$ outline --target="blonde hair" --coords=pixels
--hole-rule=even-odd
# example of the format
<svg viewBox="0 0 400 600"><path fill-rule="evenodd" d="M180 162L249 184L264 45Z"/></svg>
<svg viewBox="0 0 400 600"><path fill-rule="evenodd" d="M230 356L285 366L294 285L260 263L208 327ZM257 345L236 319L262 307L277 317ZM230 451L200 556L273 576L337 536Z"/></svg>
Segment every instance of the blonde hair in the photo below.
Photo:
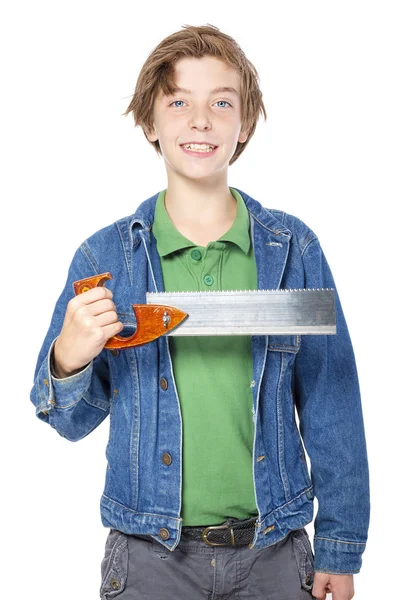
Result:
<svg viewBox="0 0 400 600"><path fill-rule="evenodd" d="M172 94L175 84L173 80L175 62L184 57L191 57L200 58L204 56L211 56L221 59L239 73L241 83L240 88L242 131L250 130L247 139L244 143L239 142L229 164L233 164L244 150L254 133L259 116L263 114L266 121L267 115L262 99L262 93L259 88L259 77L255 67L247 58L235 40L228 35L223 33L215 26L209 24L201 26L184 25L182 30L176 32L163 39L147 58L139 74L132 99L123 116L127 116L131 111L134 118L135 126L141 126L145 134L153 128L153 112L154 102L160 89L165 94ZM162 154L158 140L152 143L148 140L154 147L158 155Z"/></svg>

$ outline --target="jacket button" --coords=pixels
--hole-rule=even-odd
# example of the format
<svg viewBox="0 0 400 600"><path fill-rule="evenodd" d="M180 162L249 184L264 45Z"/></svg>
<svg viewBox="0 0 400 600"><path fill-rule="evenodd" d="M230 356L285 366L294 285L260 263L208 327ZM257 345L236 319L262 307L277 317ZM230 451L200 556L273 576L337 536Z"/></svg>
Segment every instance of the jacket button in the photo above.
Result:
<svg viewBox="0 0 400 600"><path fill-rule="evenodd" d="M264 535L274 530L274 525L272 525L267 527L262 531L263 535Z"/></svg>
<svg viewBox="0 0 400 600"><path fill-rule="evenodd" d="M113 578L110 582L110 587L114 590L119 590L121 586L121 584L118 580L114 579Z"/></svg>
<svg viewBox="0 0 400 600"><path fill-rule="evenodd" d="M111 353L114 356L118 356L119 354L119 350L117 349L113 349L112 348Z"/></svg>
<svg viewBox="0 0 400 600"><path fill-rule="evenodd" d="M166 379L165 378L161 378L160 381L160 385L163 391L167 390L168 386L168 383Z"/></svg>
<svg viewBox="0 0 400 600"><path fill-rule="evenodd" d="M162 456L162 462L166 465L168 466L171 465L172 461L172 458L170 454L168 453L164 453Z"/></svg>
<svg viewBox="0 0 400 600"><path fill-rule="evenodd" d="M169 530L165 528L161 528L158 533L159 533L159 536L164 540L165 540L169 539L170 535Z"/></svg>

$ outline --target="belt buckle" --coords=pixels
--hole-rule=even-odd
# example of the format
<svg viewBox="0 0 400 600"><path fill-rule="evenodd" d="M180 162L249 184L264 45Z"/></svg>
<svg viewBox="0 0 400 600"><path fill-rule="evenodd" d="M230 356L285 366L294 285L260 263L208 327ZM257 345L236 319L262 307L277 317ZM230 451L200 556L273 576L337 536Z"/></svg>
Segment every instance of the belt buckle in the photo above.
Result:
<svg viewBox="0 0 400 600"><path fill-rule="evenodd" d="M205 543L210 546L225 546L229 544L223 543L213 542L209 541L207 537L210 530L219 529L230 529L232 545L234 545L234 537L233 528L226 524L222 524L224 525L213 526L209 526L202 531L202 538Z"/></svg>

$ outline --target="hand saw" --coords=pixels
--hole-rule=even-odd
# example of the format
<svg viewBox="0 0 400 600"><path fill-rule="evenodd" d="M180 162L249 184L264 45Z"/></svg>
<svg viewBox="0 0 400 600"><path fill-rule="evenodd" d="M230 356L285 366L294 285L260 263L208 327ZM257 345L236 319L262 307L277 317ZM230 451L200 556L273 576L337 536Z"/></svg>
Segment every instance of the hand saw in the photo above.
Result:
<svg viewBox="0 0 400 600"><path fill-rule="evenodd" d="M142 345L165 335L199 336L204 335L307 335L336 334L335 291L332 287L324 289L294 289L179 292L146 292L146 304L132 304L136 320L136 329L133 335L127 337L116 335L107 341L104 348L113 349L121 349ZM76 281L72 284L76 295L103 284L113 276L107 272L102 274Z"/></svg>

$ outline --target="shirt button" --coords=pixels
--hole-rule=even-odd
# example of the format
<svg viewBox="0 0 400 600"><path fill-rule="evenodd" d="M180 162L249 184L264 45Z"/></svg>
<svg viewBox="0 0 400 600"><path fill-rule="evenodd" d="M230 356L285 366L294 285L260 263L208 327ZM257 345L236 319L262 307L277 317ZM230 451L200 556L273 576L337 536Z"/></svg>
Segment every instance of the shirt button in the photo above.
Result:
<svg viewBox="0 0 400 600"><path fill-rule="evenodd" d="M214 282L214 278L210 275L206 275L204 278L204 283L209 286L211 286Z"/></svg>
<svg viewBox="0 0 400 600"><path fill-rule="evenodd" d="M201 258L201 252L199 250L195 249L196 250L192 250L191 255L191 256L194 260L199 261Z"/></svg>
<svg viewBox="0 0 400 600"><path fill-rule="evenodd" d="M164 453L162 456L162 462L166 465L168 466L171 465L172 461L172 458L170 454L168 453Z"/></svg>
<svg viewBox="0 0 400 600"><path fill-rule="evenodd" d="M119 350L117 349L113 349L112 348L111 353L114 356L118 356L119 354Z"/></svg>
<svg viewBox="0 0 400 600"><path fill-rule="evenodd" d="M169 539L170 535L169 530L165 528L161 528L158 533L160 537L164 540L165 540Z"/></svg>
<svg viewBox="0 0 400 600"><path fill-rule="evenodd" d="M166 379L165 378L161 378L160 381L160 385L163 391L167 390L168 386L168 383Z"/></svg>

